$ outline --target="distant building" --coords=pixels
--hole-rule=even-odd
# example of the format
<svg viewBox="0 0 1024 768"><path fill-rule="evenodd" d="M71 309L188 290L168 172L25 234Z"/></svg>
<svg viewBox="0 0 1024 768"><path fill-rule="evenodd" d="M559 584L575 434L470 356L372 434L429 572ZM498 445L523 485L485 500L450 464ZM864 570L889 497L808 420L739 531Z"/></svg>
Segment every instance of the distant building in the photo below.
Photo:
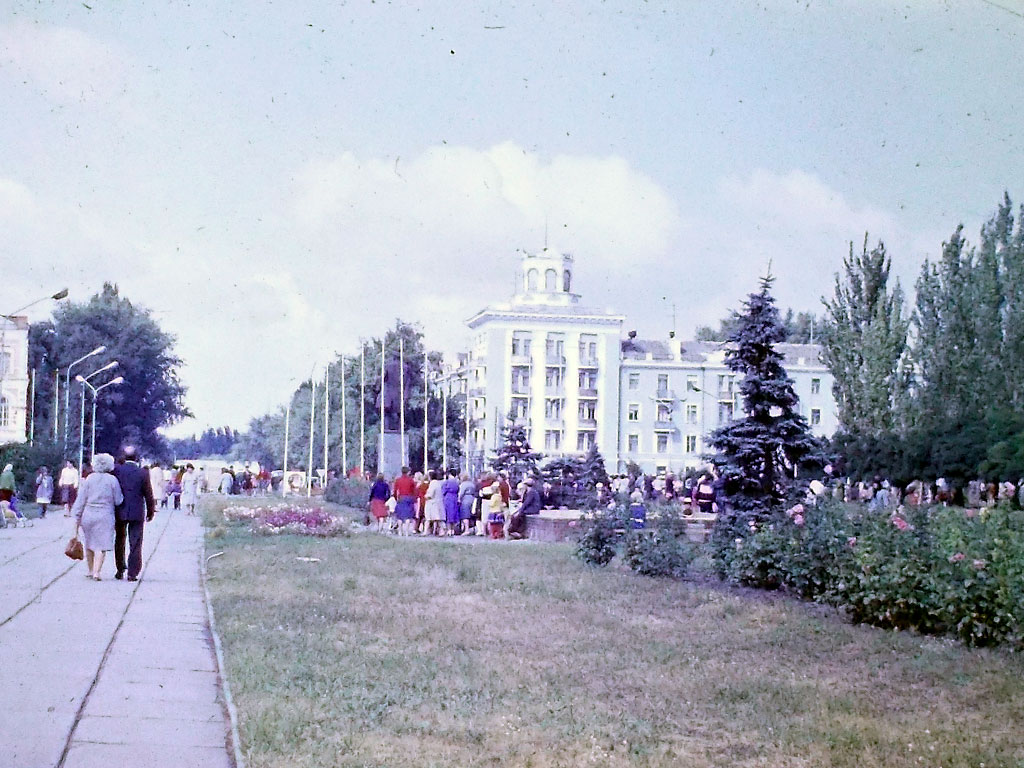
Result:
<svg viewBox="0 0 1024 768"><path fill-rule="evenodd" d="M473 335L470 353L459 362L469 409L469 453L477 467L498 448L502 428L509 418L527 427L531 447L548 455L582 455L596 444L611 471L622 470L632 461L648 472L679 471L700 465L708 433L742 414L737 377L724 364L725 344L666 340L640 340L631 332L623 339L624 315L581 305L579 295L572 292L573 257L546 249L537 254L523 254L516 292L510 302L485 308L466 321ZM820 361L820 346L786 344L778 346L800 401L800 410L816 435L830 436L838 426L830 372Z"/></svg>
<svg viewBox="0 0 1024 768"><path fill-rule="evenodd" d="M26 441L28 415L27 410L29 381L28 370L28 322L26 317L17 316L10 318L0 318L0 444Z"/></svg>

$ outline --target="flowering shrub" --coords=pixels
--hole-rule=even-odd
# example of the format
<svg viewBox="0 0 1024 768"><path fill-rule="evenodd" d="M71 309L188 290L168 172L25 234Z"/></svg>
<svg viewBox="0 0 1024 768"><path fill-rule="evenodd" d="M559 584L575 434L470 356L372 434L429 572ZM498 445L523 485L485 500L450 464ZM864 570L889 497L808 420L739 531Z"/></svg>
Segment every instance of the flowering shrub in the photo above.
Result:
<svg viewBox="0 0 1024 768"><path fill-rule="evenodd" d="M308 508L282 503L268 507L228 507L223 510L224 520L231 521L247 520L251 522L253 531L262 534L273 534L288 533L321 536L336 536L348 534L344 519L332 515L320 508Z"/></svg>
<svg viewBox="0 0 1024 768"><path fill-rule="evenodd" d="M971 645L1009 644L1024 649L1024 512L1005 505L970 515L962 508L910 507L889 514L827 500L818 507L790 509L738 536L723 569L727 578L735 582L766 588L783 588L804 597L844 607L852 620L889 628L909 628L928 633L952 633Z"/></svg>

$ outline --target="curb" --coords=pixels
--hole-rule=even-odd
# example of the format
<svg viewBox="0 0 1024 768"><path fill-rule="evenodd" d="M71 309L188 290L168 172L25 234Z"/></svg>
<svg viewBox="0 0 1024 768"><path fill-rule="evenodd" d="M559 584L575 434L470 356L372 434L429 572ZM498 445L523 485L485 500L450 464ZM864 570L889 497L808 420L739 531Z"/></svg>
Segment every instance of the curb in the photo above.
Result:
<svg viewBox="0 0 1024 768"><path fill-rule="evenodd" d="M203 546L200 551L200 572L205 602L207 610L208 623L213 641L218 668L218 675L230 724L230 734L235 768L245 768L245 761L241 752L238 725L238 714L233 699L225 672L225 665L222 644L216 628L211 599L207 584L207 561L205 556L206 548L205 536L207 527L200 522L203 539Z"/></svg>

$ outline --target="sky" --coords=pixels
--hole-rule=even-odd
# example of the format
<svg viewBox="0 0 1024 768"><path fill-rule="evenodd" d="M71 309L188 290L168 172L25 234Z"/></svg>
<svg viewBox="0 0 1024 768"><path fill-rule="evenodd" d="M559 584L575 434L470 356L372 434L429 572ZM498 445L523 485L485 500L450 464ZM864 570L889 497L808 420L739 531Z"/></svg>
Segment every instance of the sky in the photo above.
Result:
<svg viewBox="0 0 1024 768"><path fill-rule="evenodd" d="M68 286L73 301L85 301L108 280L176 337L192 418L168 431L181 436L212 426L245 427L251 418L281 407L297 382L338 353L350 354L399 319L421 324L429 346L452 354L468 344L463 321L485 305L509 299L521 252L549 247L575 255L575 285L587 305L616 309L642 337L664 337L673 326L683 338L737 308L771 264L779 306L818 312L852 243L885 241L901 284L910 292L923 259L936 256L959 222L973 242L1005 192L1024 202L1024 149L1018 105L1024 72L1024 2L749 1L427 2L260 0L212 2L0 1L0 312ZM50 309L43 302L30 317L43 320Z"/></svg>

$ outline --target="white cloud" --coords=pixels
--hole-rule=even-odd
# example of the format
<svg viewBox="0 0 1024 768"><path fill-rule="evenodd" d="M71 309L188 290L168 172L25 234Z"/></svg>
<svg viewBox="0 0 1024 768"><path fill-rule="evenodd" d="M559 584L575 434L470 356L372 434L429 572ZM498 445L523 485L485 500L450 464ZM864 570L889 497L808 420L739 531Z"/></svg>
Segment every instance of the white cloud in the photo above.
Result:
<svg viewBox="0 0 1024 768"><path fill-rule="evenodd" d="M61 103L109 98L123 91L126 75L123 57L110 46L76 29L64 27L19 23L0 26L0 60L21 79L31 81L50 99Z"/></svg>

